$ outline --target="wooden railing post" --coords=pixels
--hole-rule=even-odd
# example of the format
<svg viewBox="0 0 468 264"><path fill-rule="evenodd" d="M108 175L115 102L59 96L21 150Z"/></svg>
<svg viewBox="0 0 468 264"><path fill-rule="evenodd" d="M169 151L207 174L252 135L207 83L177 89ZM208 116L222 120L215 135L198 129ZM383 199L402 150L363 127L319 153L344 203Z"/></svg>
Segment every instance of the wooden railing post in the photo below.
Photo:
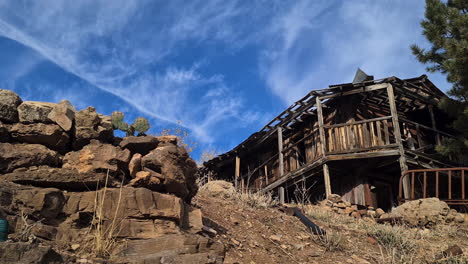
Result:
<svg viewBox="0 0 468 264"><path fill-rule="evenodd" d="M323 157L325 158L326 154L326 144L327 146L325 135L323 117L322 107L321 103L321 99L318 97L316 97L317 114L318 114L319 133L320 137L322 152ZM323 165L323 169L324 181L326 197L328 198L331 194L331 187L329 171L328 165L325 162Z"/></svg>
<svg viewBox="0 0 468 264"><path fill-rule="evenodd" d="M393 87L389 82L387 85L387 91L389 103L392 119L394 134L396 142L398 145L400 155L399 162L401 171L401 175L408 170L407 164L406 163L406 159L401 134L398 117L397 109L395 101L395 97ZM410 199L410 191L409 189L410 185L409 180L406 176L404 179L403 185L404 199Z"/></svg>

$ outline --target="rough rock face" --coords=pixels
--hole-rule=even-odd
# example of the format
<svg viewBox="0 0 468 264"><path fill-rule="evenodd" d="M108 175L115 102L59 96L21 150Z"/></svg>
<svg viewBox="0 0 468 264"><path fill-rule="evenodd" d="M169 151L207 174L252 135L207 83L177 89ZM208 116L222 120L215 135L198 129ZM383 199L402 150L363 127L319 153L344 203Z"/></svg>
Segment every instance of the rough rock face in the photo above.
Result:
<svg viewBox="0 0 468 264"><path fill-rule="evenodd" d="M11 126L12 125L3 124L0 120L0 142L8 142L10 140L9 129Z"/></svg>
<svg viewBox="0 0 468 264"><path fill-rule="evenodd" d="M134 136L129 136L131 137L127 137L123 138L119 145L122 148L128 149L133 153L138 153L142 155L146 155L147 154L158 146L159 142L157 138L152 136L142 136L138 137Z"/></svg>
<svg viewBox="0 0 468 264"><path fill-rule="evenodd" d="M10 173L3 175L2 179L20 184L49 188L59 188L63 190L76 191L81 191L94 190L103 186L106 181L106 173L92 173L88 172L82 173L78 173L76 170L63 168L52 168L45 166L42 167L30 167L29 169L23 168L17 169ZM108 186L112 186L115 185L115 181L112 177L108 177Z"/></svg>
<svg viewBox="0 0 468 264"><path fill-rule="evenodd" d="M47 165L53 167L57 167L60 161L58 153L42 145L36 144L20 144L0 143L0 173L5 173L10 172L17 168L34 166Z"/></svg>
<svg viewBox="0 0 468 264"><path fill-rule="evenodd" d="M156 239L146 240L130 240L125 247L121 247L115 250L114 255L116 256L113 260L117 263L172 263L176 264L195 263L223 263L224 251L223 245L209 238L193 236L195 235L188 236L176 235L167 235Z"/></svg>
<svg viewBox="0 0 468 264"><path fill-rule="evenodd" d="M37 244L28 243L24 242L20 243L15 243L8 242L4 243L0 243L0 263L11 264L11 263L34 264L54 264L65 263L65 261L61 255L56 252L49 246L40 246Z"/></svg>
<svg viewBox="0 0 468 264"><path fill-rule="evenodd" d="M0 121L2 121L11 123L18 122L18 113L17 108L22 102L21 98L15 93L11 91L2 89L0 89Z"/></svg>
<svg viewBox="0 0 468 264"><path fill-rule="evenodd" d="M141 161L142 155L139 153L137 153L133 155L130 161L128 166L130 175L131 178L135 178L137 174L141 169Z"/></svg>
<svg viewBox="0 0 468 264"><path fill-rule="evenodd" d="M52 121L48 116L51 111L54 108L55 104L47 102L43 102L25 101L18 106L19 121L23 123L32 123L36 122L45 123L51 123Z"/></svg>
<svg viewBox="0 0 468 264"><path fill-rule="evenodd" d="M73 143L73 148L77 150L90 143L91 140L95 139L99 140L103 142L112 142L113 136L113 131L111 122L109 117L99 115L93 107L89 107L80 111L75 113L75 140Z"/></svg>
<svg viewBox="0 0 468 264"><path fill-rule="evenodd" d="M437 198L426 198L407 202L401 205L394 209L391 213L394 216L398 216L403 217L404 220L413 226L430 226L439 223L443 223L446 219L449 214L450 210L449 206L445 202L441 201Z"/></svg>
<svg viewBox="0 0 468 264"><path fill-rule="evenodd" d="M70 152L65 155L63 159L63 168L74 169L81 173L92 172L101 172L106 173L108 169L110 173L115 175L126 171L127 164L130 160L130 150L124 150L109 144L103 144L97 141L92 141L90 145L86 145L83 149L74 152Z"/></svg>
<svg viewBox="0 0 468 264"><path fill-rule="evenodd" d="M71 103L67 100L62 100L53 107L52 111L48 114L48 118L53 121L57 124L65 131L70 131L72 127L74 118L75 118L75 109Z"/></svg>
<svg viewBox="0 0 468 264"><path fill-rule="evenodd" d="M168 144L156 148L142 158L142 164L143 170L151 172L156 177L160 178L164 191L177 195L177 196L189 201L197 192L195 173L197 169L195 162L190 157L185 150L185 149L172 144Z"/></svg>
<svg viewBox="0 0 468 264"><path fill-rule="evenodd" d="M68 134L63 131L58 125L52 124L37 123L31 124L27 124L17 123L12 126L10 130L10 134L13 139L19 142L26 143L37 144L41 144L46 146L51 149L55 150L61 153L65 153L69 150L69 146L70 140Z"/></svg>

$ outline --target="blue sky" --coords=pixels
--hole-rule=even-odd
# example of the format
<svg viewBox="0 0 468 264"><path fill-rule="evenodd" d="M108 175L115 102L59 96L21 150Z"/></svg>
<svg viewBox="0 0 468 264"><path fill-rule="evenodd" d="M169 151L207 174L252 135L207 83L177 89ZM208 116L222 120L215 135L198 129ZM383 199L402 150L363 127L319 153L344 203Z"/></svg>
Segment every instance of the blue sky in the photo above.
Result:
<svg viewBox="0 0 468 264"><path fill-rule="evenodd" d="M157 134L164 128L175 128L180 124L199 145L192 155L198 160L201 152L208 150L223 152L235 146L309 91L352 80L357 67L378 78L393 76L404 78L415 77L425 73L425 66L416 61L408 48L412 43L427 46L419 25L424 13L424 1L420 0L301 0L277 1L195 0L191 1L87 0L74 1L52 0L31 1L21 0L0 0L0 88L14 90L25 100L57 102L68 98L79 110L91 105L101 113L108 114L116 110L124 112L129 123L137 116L147 117L152 125L151 133ZM428 74L431 80L444 91L450 87L441 74Z"/></svg>

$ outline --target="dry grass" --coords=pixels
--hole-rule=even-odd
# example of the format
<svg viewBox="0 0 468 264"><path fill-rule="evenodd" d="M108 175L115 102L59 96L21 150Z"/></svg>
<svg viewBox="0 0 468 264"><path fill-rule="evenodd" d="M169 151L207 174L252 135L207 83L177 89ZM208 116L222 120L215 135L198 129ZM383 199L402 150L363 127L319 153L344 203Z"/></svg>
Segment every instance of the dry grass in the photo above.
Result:
<svg viewBox="0 0 468 264"><path fill-rule="evenodd" d="M343 237L340 233L336 232L328 232L324 235L320 236L321 235L312 236L313 241L317 244L324 247L325 251L333 252L334 251L342 251L345 249L344 245L344 241Z"/></svg>
<svg viewBox="0 0 468 264"><path fill-rule="evenodd" d="M378 243L381 250L381 257L382 263L413 263L416 257L418 248L418 241L421 237L416 230L412 230L404 226L395 226L379 224L367 222L361 222L360 227L365 231L368 236L375 238Z"/></svg>
<svg viewBox="0 0 468 264"><path fill-rule="evenodd" d="M271 197L273 196L269 193L263 194L251 192L234 192L231 198L235 199L239 201L244 205L253 208L267 208L272 207L278 204L278 202Z"/></svg>
<svg viewBox="0 0 468 264"><path fill-rule="evenodd" d="M122 195L122 184L119 191L119 197L117 203L117 209L113 217L110 221L110 224L107 224L104 218L103 210L105 205L109 172L107 172L106 181L104 187L101 191L96 191L95 201L95 205L94 209L92 222L93 224L90 231L93 243L92 244L91 252L95 255L101 257L105 256L109 256L112 248L114 248L117 242L116 237L120 229L121 224L121 220L117 218L120 207Z"/></svg>

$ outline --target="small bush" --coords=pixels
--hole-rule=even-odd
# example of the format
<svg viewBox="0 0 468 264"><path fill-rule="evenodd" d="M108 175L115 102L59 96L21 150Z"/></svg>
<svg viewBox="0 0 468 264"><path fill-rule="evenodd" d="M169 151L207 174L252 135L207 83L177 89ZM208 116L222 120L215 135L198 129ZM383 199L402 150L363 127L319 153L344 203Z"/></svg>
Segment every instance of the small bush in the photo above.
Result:
<svg viewBox="0 0 468 264"><path fill-rule="evenodd" d="M316 235L312 236L312 239L313 237L315 243L324 247L326 252L327 251L331 251L329 252L338 251L342 251L344 250L344 246L343 239L342 235L336 232L329 232L322 236Z"/></svg>
<svg viewBox="0 0 468 264"><path fill-rule="evenodd" d="M266 208L271 207L277 205L277 201L273 199L271 194L269 193L264 194L249 192L241 193L237 192L235 193L234 194L234 198L240 201L245 205L249 207L256 208Z"/></svg>

